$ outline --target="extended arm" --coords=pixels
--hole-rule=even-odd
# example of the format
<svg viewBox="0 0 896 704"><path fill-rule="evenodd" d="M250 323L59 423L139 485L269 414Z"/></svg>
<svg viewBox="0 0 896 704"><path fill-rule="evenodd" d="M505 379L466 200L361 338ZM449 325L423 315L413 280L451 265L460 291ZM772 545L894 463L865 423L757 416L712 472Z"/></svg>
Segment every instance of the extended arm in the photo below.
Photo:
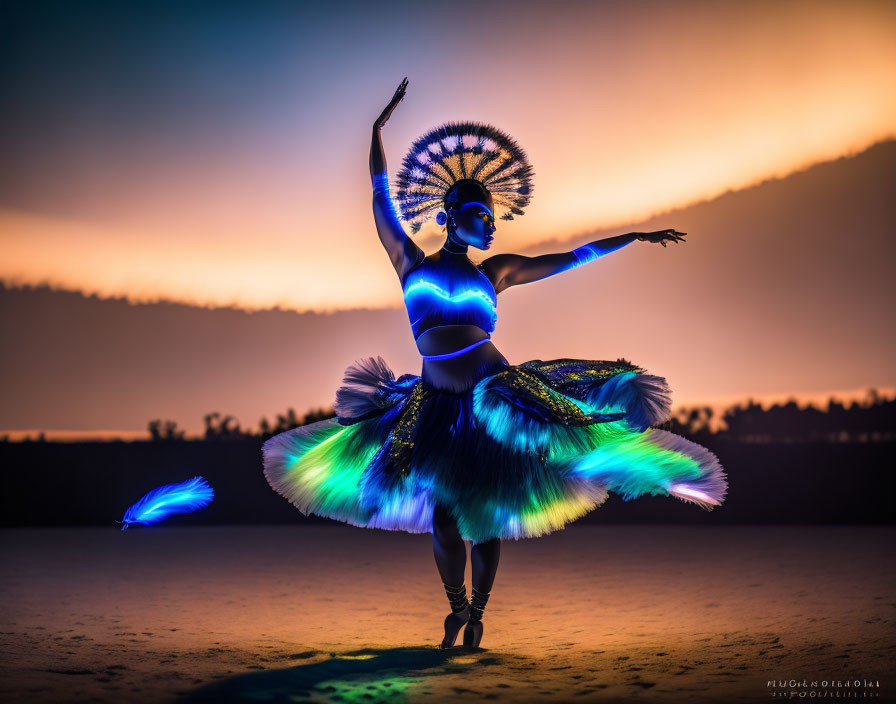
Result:
<svg viewBox="0 0 896 704"><path fill-rule="evenodd" d="M511 286L529 283L581 266L609 253L617 250L637 240L661 243L665 247L667 241L684 241L684 234L671 229L649 233L631 233L594 241L568 252L530 257L513 254L498 254L483 261L480 266L493 283L497 293Z"/></svg>
<svg viewBox="0 0 896 704"><path fill-rule="evenodd" d="M406 77L399 86L389 104L375 122L373 126L370 156L370 171L373 189L373 213L378 235L399 277L403 281L405 275L424 255L423 251L406 235L390 197L385 156L381 138L381 128L388 119L396 105L403 99L407 82Z"/></svg>

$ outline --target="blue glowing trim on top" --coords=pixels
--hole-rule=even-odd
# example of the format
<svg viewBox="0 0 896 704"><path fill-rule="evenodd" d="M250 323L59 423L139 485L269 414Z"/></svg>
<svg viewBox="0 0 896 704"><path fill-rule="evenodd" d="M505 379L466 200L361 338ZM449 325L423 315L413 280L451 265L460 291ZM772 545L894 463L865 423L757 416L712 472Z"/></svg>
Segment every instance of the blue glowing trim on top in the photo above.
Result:
<svg viewBox="0 0 896 704"><path fill-rule="evenodd" d="M436 284L427 280L416 281L409 285L405 291L405 299L407 300L411 295L425 293L432 293L447 302L459 305L471 300L484 304L491 312L495 312L495 302L486 292L481 289L467 289L457 294L453 295Z"/></svg>
<svg viewBox="0 0 896 704"><path fill-rule="evenodd" d="M497 297L493 286L486 276L479 270L472 271L450 259L445 268L437 268L426 261L418 267L412 269L403 282L404 300L415 337L419 337L423 330L439 324L473 324L488 332L494 329L497 318Z"/></svg>
<svg viewBox="0 0 896 704"><path fill-rule="evenodd" d="M434 355L420 355L425 360L441 360L453 358L461 355L491 340L488 337L453 352Z"/></svg>

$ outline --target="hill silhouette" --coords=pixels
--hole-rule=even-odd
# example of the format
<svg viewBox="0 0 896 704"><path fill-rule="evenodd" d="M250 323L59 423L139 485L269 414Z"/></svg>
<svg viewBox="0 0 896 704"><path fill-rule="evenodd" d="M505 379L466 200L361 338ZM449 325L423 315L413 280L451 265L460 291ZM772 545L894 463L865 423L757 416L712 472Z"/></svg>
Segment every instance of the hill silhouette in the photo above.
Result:
<svg viewBox="0 0 896 704"><path fill-rule="evenodd" d="M585 269L502 293L496 343L512 363L554 355L604 359L626 358L670 379L675 399L893 386L891 350L896 340L896 324L890 310L896 287L890 268L894 259L896 220L890 192L896 177L896 141L887 141L861 153L633 225L630 229L655 229L670 224L689 233L689 242L678 247L633 246ZM273 310L250 313L230 308L209 309L171 303L136 305L39 287L19 289L0 285L0 318L4 343L0 348L0 377L6 402L0 408L0 428L143 428L148 418L172 418L192 433L202 430L195 424L211 409L228 409L243 426L255 424L275 408L328 406L347 364L362 356L381 354L398 373L419 372L420 363L403 309L357 310L325 314ZM543 244L545 250L563 249L604 233L589 233L573 240ZM663 294L645 293L647 279Z"/></svg>

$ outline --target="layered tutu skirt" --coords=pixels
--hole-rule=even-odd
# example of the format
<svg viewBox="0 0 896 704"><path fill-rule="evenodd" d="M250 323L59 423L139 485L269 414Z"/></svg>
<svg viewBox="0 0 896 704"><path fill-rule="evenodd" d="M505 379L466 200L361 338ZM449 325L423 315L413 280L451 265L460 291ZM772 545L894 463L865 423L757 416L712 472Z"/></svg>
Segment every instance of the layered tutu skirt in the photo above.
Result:
<svg viewBox="0 0 896 704"><path fill-rule="evenodd" d="M396 376L381 357L363 359L349 366L335 400L336 417L301 426L271 437L263 445L264 473L271 486L304 513L327 517L358 526L419 533L432 531L433 506L441 503L454 517L462 537L479 543L494 537L520 539L548 534L603 504L611 491L627 501L646 494L673 496L709 510L722 503L728 487L718 457L705 448L676 434L652 427L669 419L670 399L667 382L622 359L614 362L571 359L533 360L483 375L468 392L455 393L434 388L418 375Z"/></svg>

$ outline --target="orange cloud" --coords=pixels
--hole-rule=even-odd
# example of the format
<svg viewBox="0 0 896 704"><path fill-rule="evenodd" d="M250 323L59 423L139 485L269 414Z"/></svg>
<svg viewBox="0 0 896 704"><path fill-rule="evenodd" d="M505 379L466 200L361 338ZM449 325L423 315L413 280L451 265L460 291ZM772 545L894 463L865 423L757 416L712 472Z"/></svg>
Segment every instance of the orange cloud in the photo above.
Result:
<svg viewBox="0 0 896 704"><path fill-rule="evenodd" d="M463 117L486 119L509 131L529 153L536 170L534 199L524 218L500 225L494 251L521 251L550 239L579 244L596 229L615 227L858 151L896 134L896 12L890 3L658 4L649 14L628 7L578 6L546 25L543 8L525 6L510 19L514 35L530 56L523 85L505 91L499 83L471 84L447 107L440 81L412 80L407 97L383 133L393 174L409 141L438 121ZM65 201L81 214L75 217L28 214L11 206L0 210L0 278L12 284L40 284L139 301L169 300L201 305L235 305L250 309L278 306L298 310L330 310L401 305L397 281L376 236L370 212L370 186L365 172L369 113L388 98L370 80L358 83L349 114L339 90L317 96L303 123L267 130L264 124L247 125L241 140L214 136L214 120L209 118L209 144L179 151L132 146L125 152L83 149L57 165L72 178L41 181L37 187L44 202ZM477 42L471 27L469 54L458 58L499 74L508 58L494 46ZM438 247L440 232L432 225L420 233L428 249ZM295 70L275 75L286 95ZM335 72L369 70L349 60Z"/></svg>

